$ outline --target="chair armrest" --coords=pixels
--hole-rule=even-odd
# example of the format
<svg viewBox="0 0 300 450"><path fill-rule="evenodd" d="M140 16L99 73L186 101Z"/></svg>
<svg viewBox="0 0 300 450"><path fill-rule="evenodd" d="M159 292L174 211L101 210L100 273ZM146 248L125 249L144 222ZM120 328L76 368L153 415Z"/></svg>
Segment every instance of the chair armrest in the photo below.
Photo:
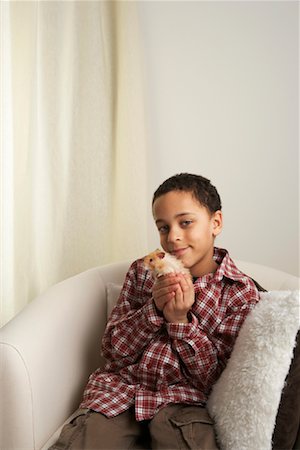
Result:
<svg viewBox="0 0 300 450"><path fill-rule="evenodd" d="M75 409L80 402L83 389L91 372L101 364L100 349L101 338L106 324L106 288L99 267L77 275L54 286L29 304L22 312L0 330L0 381L1 391L0 414L0 449L40 449L51 435Z"/></svg>

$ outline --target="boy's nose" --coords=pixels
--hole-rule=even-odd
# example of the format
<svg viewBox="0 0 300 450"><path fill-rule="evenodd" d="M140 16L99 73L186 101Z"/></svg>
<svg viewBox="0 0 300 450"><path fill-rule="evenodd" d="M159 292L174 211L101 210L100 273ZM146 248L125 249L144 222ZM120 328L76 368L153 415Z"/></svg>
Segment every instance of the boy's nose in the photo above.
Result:
<svg viewBox="0 0 300 450"><path fill-rule="evenodd" d="M181 240L181 230L177 228L171 228L169 231L168 236L168 240L170 243L177 242Z"/></svg>

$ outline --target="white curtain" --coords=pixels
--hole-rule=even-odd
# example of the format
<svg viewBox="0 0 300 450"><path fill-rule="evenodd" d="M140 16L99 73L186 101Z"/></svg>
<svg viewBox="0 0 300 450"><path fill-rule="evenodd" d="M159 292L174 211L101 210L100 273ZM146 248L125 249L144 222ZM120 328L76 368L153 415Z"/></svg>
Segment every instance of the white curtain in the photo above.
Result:
<svg viewBox="0 0 300 450"><path fill-rule="evenodd" d="M1 324L5 323L32 299L55 282L94 266L123 259L132 259L143 255L147 250L147 230L146 161L140 43L138 24L137 6L135 2L1 2Z"/></svg>

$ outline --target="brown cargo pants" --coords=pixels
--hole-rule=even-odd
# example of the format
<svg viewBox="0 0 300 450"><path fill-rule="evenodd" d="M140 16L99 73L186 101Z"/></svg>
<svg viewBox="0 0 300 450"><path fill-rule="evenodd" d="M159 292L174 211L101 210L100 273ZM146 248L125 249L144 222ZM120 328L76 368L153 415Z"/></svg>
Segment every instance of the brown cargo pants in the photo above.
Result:
<svg viewBox="0 0 300 450"><path fill-rule="evenodd" d="M78 410L73 420L64 427L58 440L49 450L106 450L110 449L119 450L132 449L175 450L217 450L212 420L209 416L205 408L197 406L181 405L169 405L158 412L152 420L141 422L135 420L133 408L113 418L107 418L103 415L89 410Z"/></svg>

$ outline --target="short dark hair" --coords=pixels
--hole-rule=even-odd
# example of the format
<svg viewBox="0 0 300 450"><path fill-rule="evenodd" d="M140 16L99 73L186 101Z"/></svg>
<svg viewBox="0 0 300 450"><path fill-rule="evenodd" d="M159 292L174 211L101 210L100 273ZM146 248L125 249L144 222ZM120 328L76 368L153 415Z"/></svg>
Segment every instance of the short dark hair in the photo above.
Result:
<svg viewBox="0 0 300 450"><path fill-rule="evenodd" d="M191 192L195 198L200 204L208 209L212 214L222 208L220 197L216 189L207 178L197 175L186 173L181 173L173 176L164 181L157 189L154 193L152 202L152 206L157 198L171 191L180 191Z"/></svg>

